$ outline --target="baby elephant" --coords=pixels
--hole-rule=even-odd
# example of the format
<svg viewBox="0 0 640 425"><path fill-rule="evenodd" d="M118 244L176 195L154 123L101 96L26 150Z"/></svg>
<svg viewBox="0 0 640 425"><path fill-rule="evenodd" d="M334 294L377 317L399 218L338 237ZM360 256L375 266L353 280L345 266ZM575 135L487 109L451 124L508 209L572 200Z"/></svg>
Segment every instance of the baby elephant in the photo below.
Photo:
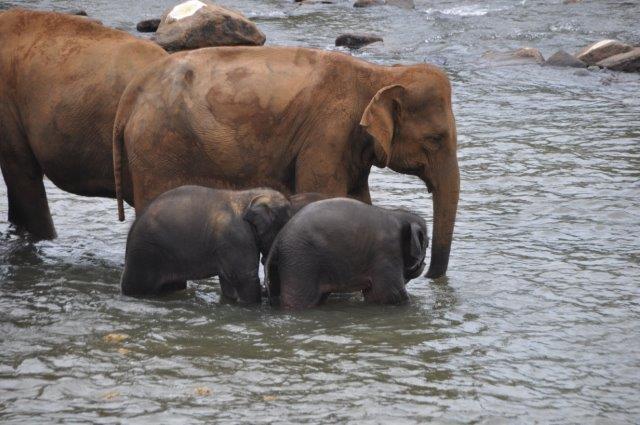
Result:
<svg viewBox="0 0 640 425"><path fill-rule="evenodd" d="M366 302L386 304L400 304L408 299L405 286L408 281L420 275L424 268L424 261L428 240L426 223L421 217L403 210L387 210L343 197L315 202L300 210L284 227L276 239L267 260L266 267L269 295L273 303L278 297L283 308L300 309L318 305L332 292L362 292Z"/></svg>
<svg viewBox="0 0 640 425"><path fill-rule="evenodd" d="M127 241L125 265L121 283L122 292L127 295L148 295L186 288L186 280L219 276L223 297L229 300L245 303L259 303L261 299L261 289L258 271L260 254L266 257L277 234L291 216L290 202L279 192L268 189L255 189L243 191L218 190L197 186L183 186L164 193L155 199L134 222L129 232Z"/></svg>

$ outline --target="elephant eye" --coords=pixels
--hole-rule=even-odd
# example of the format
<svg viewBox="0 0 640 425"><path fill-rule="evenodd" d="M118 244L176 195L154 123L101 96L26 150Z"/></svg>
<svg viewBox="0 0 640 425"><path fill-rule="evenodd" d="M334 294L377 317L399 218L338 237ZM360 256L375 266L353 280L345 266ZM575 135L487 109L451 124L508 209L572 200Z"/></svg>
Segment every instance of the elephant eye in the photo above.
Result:
<svg viewBox="0 0 640 425"><path fill-rule="evenodd" d="M439 149L444 139L444 137L440 135L429 135L424 137L424 142L427 150L431 151L435 151Z"/></svg>

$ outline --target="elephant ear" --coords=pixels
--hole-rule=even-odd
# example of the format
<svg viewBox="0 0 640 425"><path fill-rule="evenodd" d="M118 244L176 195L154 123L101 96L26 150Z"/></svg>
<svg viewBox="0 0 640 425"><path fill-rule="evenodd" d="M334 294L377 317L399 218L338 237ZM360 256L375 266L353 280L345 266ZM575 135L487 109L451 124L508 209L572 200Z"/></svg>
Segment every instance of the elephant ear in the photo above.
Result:
<svg viewBox="0 0 640 425"><path fill-rule="evenodd" d="M405 266L406 270L414 270L418 268L424 260L427 246L428 246L428 237L426 234L424 229L417 223L411 223L407 226L405 226L403 238L403 248L405 260Z"/></svg>
<svg viewBox="0 0 640 425"><path fill-rule="evenodd" d="M389 163L391 158L391 150L395 127L395 110L400 104L399 100L405 87L398 85L392 85L384 87L377 92L366 108L361 119L360 124L373 139L375 143L374 148L377 160L386 167Z"/></svg>
<svg viewBox="0 0 640 425"><path fill-rule="evenodd" d="M251 224L255 228L258 235L263 235L268 232L274 220L274 213L269 206L270 198L264 195L259 195L254 197L246 208L243 214L243 219Z"/></svg>

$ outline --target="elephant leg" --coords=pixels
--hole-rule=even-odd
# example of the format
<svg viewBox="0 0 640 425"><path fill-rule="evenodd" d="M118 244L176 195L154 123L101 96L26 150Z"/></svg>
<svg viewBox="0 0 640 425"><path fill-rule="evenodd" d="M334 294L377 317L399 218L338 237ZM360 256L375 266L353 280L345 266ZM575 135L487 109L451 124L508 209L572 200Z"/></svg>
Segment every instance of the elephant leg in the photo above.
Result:
<svg viewBox="0 0 640 425"><path fill-rule="evenodd" d="M327 298L323 295L328 291L323 291L321 287L321 270L319 270L316 261L305 261L297 257L297 261L288 263L286 259L279 264L279 284L280 306L286 309L301 309L310 308L319 305Z"/></svg>
<svg viewBox="0 0 640 425"><path fill-rule="evenodd" d="M348 192L349 182L346 165L343 159L343 152L335 150L335 146L342 146L339 143L335 144L312 144L301 151L296 159L295 178L295 193L312 192L317 192L333 196L346 196ZM340 124L335 129L325 129L330 133L323 136L326 140L340 140Z"/></svg>
<svg viewBox="0 0 640 425"><path fill-rule="evenodd" d="M131 247L127 247L125 266L121 281L121 290L124 295L137 296L156 295L168 293L186 289L186 280L188 277L176 269L176 265L169 260L163 255L155 250L153 246L143 244L137 245L133 242Z"/></svg>
<svg viewBox="0 0 640 425"><path fill-rule="evenodd" d="M326 292L321 295L319 301L318 300L318 305L324 304L331 294L330 292Z"/></svg>
<svg viewBox="0 0 640 425"><path fill-rule="evenodd" d="M366 303L381 304L405 304L408 300L408 295L406 291L404 279L401 272L402 268L400 261L396 262L386 261L383 260L378 262L371 271L370 283L362 292Z"/></svg>
<svg viewBox="0 0 640 425"><path fill-rule="evenodd" d="M136 216L140 216L149 204L158 196L170 190L186 184L194 184L180 177L166 176L161 176L151 171L141 170L132 170L133 200ZM197 181L197 185L208 186L203 182Z"/></svg>
<svg viewBox="0 0 640 425"><path fill-rule="evenodd" d="M56 237L56 233L51 216L43 181L43 172L31 150L28 145L27 141L18 131L0 123L0 166L7 188L9 209L8 220L19 228L25 229L38 239L52 239Z"/></svg>
<svg viewBox="0 0 640 425"><path fill-rule="evenodd" d="M221 288L222 297L222 301L234 303L238 301L238 295L234 283L230 280L222 276L219 276Z"/></svg>
<svg viewBox="0 0 640 425"><path fill-rule="evenodd" d="M169 293L184 290L186 289L187 284L186 280L174 280L165 283L159 288L159 292L162 293Z"/></svg>
<svg viewBox="0 0 640 425"><path fill-rule="evenodd" d="M158 273L147 269L140 269L133 272L130 271L132 267L126 266L121 281L121 290L124 295L133 296L138 296L159 295L166 294L186 289L186 280L180 278L175 276L163 276L162 273Z"/></svg>
<svg viewBox="0 0 640 425"><path fill-rule="evenodd" d="M220 275L220 281L223 297L226 301L237 302L241 304L257 304L261 302L262 292L259 278L257 275L253 276L235 276L231 277L224 275Z"/></svg>
<svg viewBox="0 0 640 425"><path fill-rule="evenodd" d="M126 264L121 280L121 290L124 295L131 296L143 296L157 293L160 286L159 276L151 270L146 270L145 268L141 268L134 262L130 262L130 264Z"/></svg>
<svg viewBox="0 0 640 425"><path fill-rule="evenodd" d="M314 279L313 275L299 274L300 275L289 279L284 276L281 280L281 286L280 305L286 309L302 309L314 307L326 300L323 293L319 291L319 283Z"/></svg>
<svg viewBox="0 0 640 425"><path fill-rule="evenodd" d="M358 190L349 193L349 196L355 199L360 201L371 205L372 204L370 192L368 184L369 183L365 181L364 185Z"/></svg>

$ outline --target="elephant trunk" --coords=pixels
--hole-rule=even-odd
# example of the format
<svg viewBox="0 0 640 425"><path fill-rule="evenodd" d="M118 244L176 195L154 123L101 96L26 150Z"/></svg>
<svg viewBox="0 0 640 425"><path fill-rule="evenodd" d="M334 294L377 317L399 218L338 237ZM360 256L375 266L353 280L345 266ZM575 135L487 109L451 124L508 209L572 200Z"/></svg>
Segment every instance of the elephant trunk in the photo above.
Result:
<svg viewBox="0 0 640 425"><path fill-rule="evenodd" d="M429 269L425 276L431 278L437 278L445 275L447 270L459 198L460 184L459 170L457 162L454 158L453 163L439 170L438 178L431 180L433 191L433 235L431 243L431 256ZM430 179L425 178L422 179L429 185Z"/></svg>

